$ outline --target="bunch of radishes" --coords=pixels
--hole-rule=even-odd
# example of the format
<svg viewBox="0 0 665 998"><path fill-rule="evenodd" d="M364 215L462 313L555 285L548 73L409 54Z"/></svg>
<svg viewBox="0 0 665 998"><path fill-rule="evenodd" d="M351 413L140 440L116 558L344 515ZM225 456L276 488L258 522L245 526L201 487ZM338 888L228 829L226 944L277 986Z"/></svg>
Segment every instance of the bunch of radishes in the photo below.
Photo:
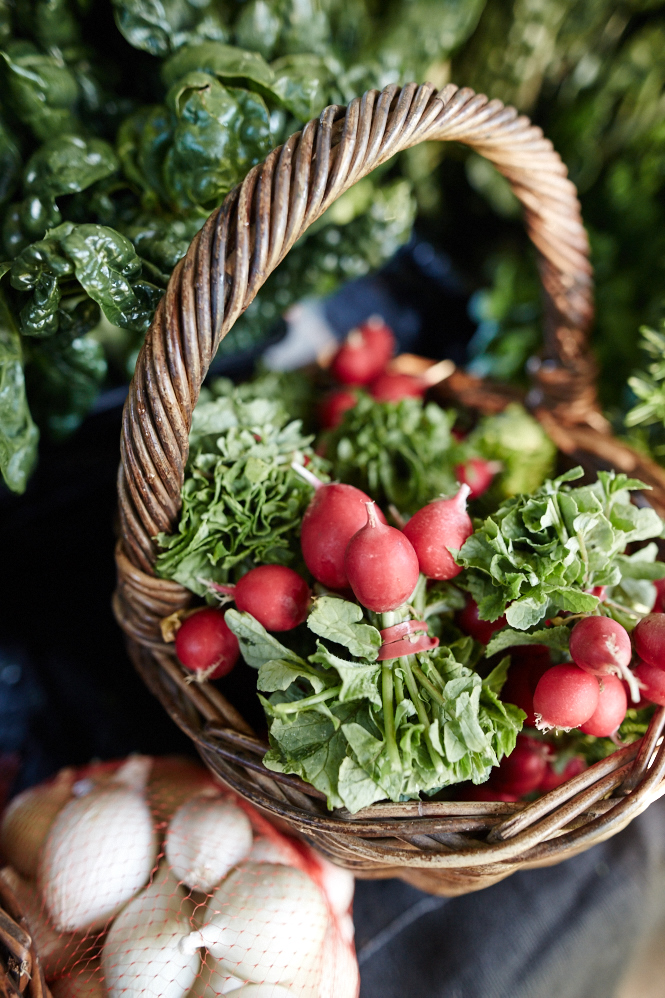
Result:
<svg viewBox="0 0 665 998"><path fill-rule="evenodd" d="M278 832L250 807L238 804L196 766L171 781L157 778L157 808L151 758L135 756L113 771L93 769L91 777L82 778L69 769L54 781L18 795L5 813L0 828L0 845L8 863L1 873L23 909L55 998L139 998L147 994L170 998L207 998L232 992L243 998L357 998L358 980L350 912L354 878Z"/></svg>

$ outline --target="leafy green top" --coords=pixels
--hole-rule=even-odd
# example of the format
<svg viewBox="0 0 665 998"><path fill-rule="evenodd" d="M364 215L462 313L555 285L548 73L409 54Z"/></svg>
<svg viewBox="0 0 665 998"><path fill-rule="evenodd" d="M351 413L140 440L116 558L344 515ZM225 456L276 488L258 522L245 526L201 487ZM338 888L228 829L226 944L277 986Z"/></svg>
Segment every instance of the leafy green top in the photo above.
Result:
<svg viewBox="0 0 665 998"><path fill-rule="evenodd" d="M278 400L260 397L260 381L255 383L256 396L252 397L246 386L198 405L194 411L178 532L172 535L160 534L157 539L162 550L155 566L161 576L176 580L201 596L207 592L206 578L222 583L259 563L287 564L294 561L301 519L313 490L291 467L291 463L307 461L316 473L325 477L326 463L311 451L311 437L303 436L300 421L292 421Z"/></svg>
<svg viewBox="0 0 665 998"><path fill-rule="evenodd" d="M643 483L614 472L600 472L594 484L572 488L567 483L582 477L582 468L576 468L552 481L548 481L532 495L519 495L504 502L495 513L484 520L467 540L459 552L458 562L467 569L460 581L471 593L478 604L481 619L495 620L505 613L509 626L525 631L556 611L591 612L598 606L599 600L591 591L596 586L617 586L621 581L629 559L622 557L628 543L661 536L664 524L652 508L637 508L630 501L630 491L648 488ZM628 566L633 578L655 578L649 564L635 561Z"/></svg>
<svg viewBox="0 0 665 998"><path fill-rule="evenodd" d="M250 615L231 609L226 612L226 621L239 640L246 662L259 670L258 689L271 696L261 699L268 718L271 748L263 763L273 771L295 773L325 793L330 808L344 806L352 813L380 799L406 800L467 779L479 784L489 777L490 768L513 749L524 715L519 709L498 699L508 660L504 659L485 681L468 666L474 645L470 637L443 648L387 663L376 662L382 637L359 606L337 597L321 596L314 603L306 624L317 638L315 650L305 659L281 644Z"/></svg>

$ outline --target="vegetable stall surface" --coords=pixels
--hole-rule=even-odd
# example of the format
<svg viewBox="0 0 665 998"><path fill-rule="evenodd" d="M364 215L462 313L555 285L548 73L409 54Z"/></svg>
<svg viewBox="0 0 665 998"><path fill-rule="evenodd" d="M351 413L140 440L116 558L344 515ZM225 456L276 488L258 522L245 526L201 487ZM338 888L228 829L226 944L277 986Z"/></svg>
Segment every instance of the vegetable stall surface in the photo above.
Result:
<svg viewBox="0 0 665 998"><path fill-rule="evenodd" d="M303 843L282 835L252 807L221 790L201 767L185 761L133 758L122 764L94 764L79 771L68 801L63 801L54 828L71 805L105 792L114 792L119 782L150 768L151 775L145 794L153 830L162 847L153 854L148 875L115 916L86 934L60 931L49 918L43 885L22 878L9 866L0 875L18 894L30 931L36 941L49 983L56 998L150 998L156 994L170 998L210 998L233 990L255 996L284 995L294 998L357 998L359 981L350 911L355 883L351 874L334 866ZM95 870L108 870L109 841L103 829L91 822L86 849L88 861L82 875L72 884L82 895L104 897L109 885L100 882ZM33 810L43 801L45 818L54 810L47 794L35 794ZM190 780L185 798L180 777L187 769ZM72 846L81 846L80 836L69 839Z"/></svg>

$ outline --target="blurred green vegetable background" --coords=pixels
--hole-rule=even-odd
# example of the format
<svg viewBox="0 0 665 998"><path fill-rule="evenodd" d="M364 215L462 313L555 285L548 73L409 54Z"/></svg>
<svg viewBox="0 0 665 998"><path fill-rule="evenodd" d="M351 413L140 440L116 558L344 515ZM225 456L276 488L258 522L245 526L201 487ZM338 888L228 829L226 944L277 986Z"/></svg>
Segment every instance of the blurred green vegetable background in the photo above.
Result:
<svg viewBox="0 0 665 998"><path fill-rule="evenodd" d="M329 103L344 103L370 86L410 80L456 81L510 102L533 117L554 141L580 190L597 274L598 319L595 336L603 371L603 402L628 408L635 400L623 383L634 365L637 328L660 319L665 259L665 4L642 0L188 0L0 0L0 469L9 488L21 492L36 458L39 430L59 439L76 430L103 384L120 384L131 375L138 348L170 273L208 214L266 153ZM459 148L428 144L412 149L346 194L296 246L221 347L230 354L259 345L287 306L306 295L327 295L341 282L381 266L409 236L415 218L420 232L450 256L472 295L469 309L478 326L471 344L472 370L519 381L539 338L539 288L533 256L523 233L516 201L502 178L484 160Z"/></svg>

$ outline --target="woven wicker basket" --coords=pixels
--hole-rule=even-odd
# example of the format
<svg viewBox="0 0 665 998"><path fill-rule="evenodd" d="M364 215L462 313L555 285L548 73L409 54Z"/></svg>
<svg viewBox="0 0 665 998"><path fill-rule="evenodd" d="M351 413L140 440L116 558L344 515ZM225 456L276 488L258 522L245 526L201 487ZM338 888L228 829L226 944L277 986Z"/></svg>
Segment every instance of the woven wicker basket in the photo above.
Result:
<svg viewBox="0 0 665 998"><path fill-rule="evenodd" d="M155 534L175 529L192 413L204 376L221 340L301 234L346 189L397 152L425 140L456 140L486 156L506 178L524 207L525 225L538 253L546 308L543 352L533 371L534 385L527 400L561 452L590 471L612 466L639 477L655 488L648 500L665 515L665 472L614 439L596 405L594 364L586 341L593 314L591 269L576 191L551 143L524 116L466 88L409 85L368 92L347 107L330 106L257 166L210 217L173 274L138 359L124 411L118 486L122 535L117 548L118 585L113 606L137 669L179 726L190 736L207 765L237 792L319 848L334 861L367 878L400 877L429 892L452 896L480 889L519 869L554 864L616 833L665 790L665 744L657 748L665 722L665 708L659 708L644 739L617 752L532 804L441 802L378 803L353 816L343 810L328 813L323 795L296 777L270 773L261 763L266 748L233 706L210 683L188 684L171 646L162 643L159 620L190 602L191 594L177 584L154 577ZM485 412L500 411L515 393L456 372L439 387L439 396Z"/></svg>
<svg viewBox="0 0 665 998"><path fill-rule="evenodd" d="M45 982L43 970L26 921L18 901L4 879L0 876L0 997L5 998L14 998L18 995L22 995L26 998L51 998L51 994Z"/></svg>

